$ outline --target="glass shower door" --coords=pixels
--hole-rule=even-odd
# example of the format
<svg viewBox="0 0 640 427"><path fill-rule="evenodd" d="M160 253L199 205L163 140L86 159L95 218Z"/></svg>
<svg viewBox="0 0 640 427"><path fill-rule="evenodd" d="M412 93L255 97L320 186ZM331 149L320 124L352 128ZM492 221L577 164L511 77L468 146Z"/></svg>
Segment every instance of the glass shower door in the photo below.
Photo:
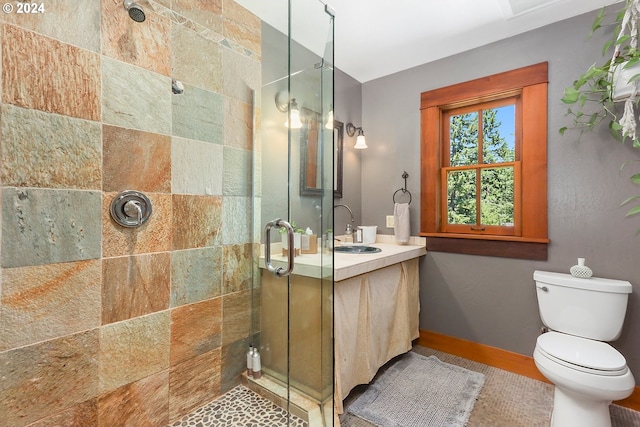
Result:
<svg viewBox="0 0 640 427"><path fill-rule="evenodd" d="M333 223L334 160L332 111L333 97L333 14L318 0L279 1L277 7L286 8L288 19L286 26L274 21L263 23L262 40L263 85L258 97L254 174L256 180L254 200L255 240L261 244L254 284L255 321L253 327L254 344L260 349L263 377L256 382L282 398L289 413L307 420L310 426L333 426L333 255L326 250L326 237Z"/></svg>

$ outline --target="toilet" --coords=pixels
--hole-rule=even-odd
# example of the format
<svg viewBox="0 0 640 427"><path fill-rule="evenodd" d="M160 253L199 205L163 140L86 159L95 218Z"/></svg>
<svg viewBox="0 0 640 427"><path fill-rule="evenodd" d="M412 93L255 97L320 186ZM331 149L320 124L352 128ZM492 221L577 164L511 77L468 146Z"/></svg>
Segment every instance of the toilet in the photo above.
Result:
<svg viewBox="0 0 640 427"><path fill-rule="evenodd" d="M631 283L625 281L596 278L584 279L561 273L534 271L534 277L541 320L549 330L538 337L533 356L536 366L543 375L555 385L551 427L611 427L609 403L629 397L635 388L635 381L623 355L607 343L618 338L622 329L629 295L632 291Z"/></svg>

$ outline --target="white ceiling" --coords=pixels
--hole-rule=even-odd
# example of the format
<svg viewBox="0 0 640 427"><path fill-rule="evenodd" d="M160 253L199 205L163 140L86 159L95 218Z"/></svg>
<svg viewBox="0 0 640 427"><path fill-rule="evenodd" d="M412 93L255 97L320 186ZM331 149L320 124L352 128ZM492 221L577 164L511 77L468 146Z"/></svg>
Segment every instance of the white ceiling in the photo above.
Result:
<svg viewBox="0 0 640 427"><path fill-rule="evenodd" d="M292 29L298 41L316 52L321 48L312 42L325 34L321 3L327 3L335 12L335 66L362 83L487 44L615 3L620 0L383 0L293 0L292 12L308 21ZM286 33L286 2L282 0L236 0L268 23ZM589 29L576 29L586 33Z"/></svg>

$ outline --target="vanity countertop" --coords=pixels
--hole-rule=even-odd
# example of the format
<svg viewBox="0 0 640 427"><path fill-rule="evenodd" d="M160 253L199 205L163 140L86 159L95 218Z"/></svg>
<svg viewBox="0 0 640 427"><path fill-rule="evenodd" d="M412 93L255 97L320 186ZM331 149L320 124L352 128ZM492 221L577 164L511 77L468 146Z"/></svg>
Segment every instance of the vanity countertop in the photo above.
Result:
<svg viewBox="0 0 640 427"><path fill-rule="evenodd" d="M328 252L313 254L303 254L295 257L294 268L294 274L318 278L331 276L331 267L333 268L334 281L340 281L414 258L426 255L426 239L422 237L411 237L409 244L403 245L396 244L394 235L376 235L376 243L367 246L379 247L382 251L377 253L361 254L336 253ZM272 263L277 266L286 266L287 258L280 255L280 250L274 245L272 252ZM260 267L264 268L264 258L263 253L260 258Z"/></svg>

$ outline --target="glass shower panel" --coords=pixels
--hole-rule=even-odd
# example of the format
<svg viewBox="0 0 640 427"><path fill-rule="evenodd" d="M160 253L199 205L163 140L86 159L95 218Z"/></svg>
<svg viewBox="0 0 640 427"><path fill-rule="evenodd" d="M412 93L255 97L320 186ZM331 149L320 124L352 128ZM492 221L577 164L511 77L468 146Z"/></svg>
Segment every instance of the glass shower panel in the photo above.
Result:
<svg viewBox="0 0 640 427"><path fill-rule="evenodd" d="M257 117L254 174L256 181L254 199L255 239L261 247L254 289L254 304L259 304L259 310L255 309L256 321L253 327L254 344L260 348L264 378L261 383L286 389L286 400L304 401L310 426L333 426L333 255L326 250L325 237L333 223L333 124L328 122L333 103L333 17L321 2L315 0L275 1L270 7L288 8L289 20L286 26L274 21L264 21L262 33L262 90L256 94ZM287 268L289 250L294 252L294 269L289 276L277 277L265 267L264 246L269 244L272 264ZM271 228L270 242L266 241L265 225L281 219L291 224L296 234L293 249L280 234L285 228ZM295 120L298 112L300 121Z"/></svg>

